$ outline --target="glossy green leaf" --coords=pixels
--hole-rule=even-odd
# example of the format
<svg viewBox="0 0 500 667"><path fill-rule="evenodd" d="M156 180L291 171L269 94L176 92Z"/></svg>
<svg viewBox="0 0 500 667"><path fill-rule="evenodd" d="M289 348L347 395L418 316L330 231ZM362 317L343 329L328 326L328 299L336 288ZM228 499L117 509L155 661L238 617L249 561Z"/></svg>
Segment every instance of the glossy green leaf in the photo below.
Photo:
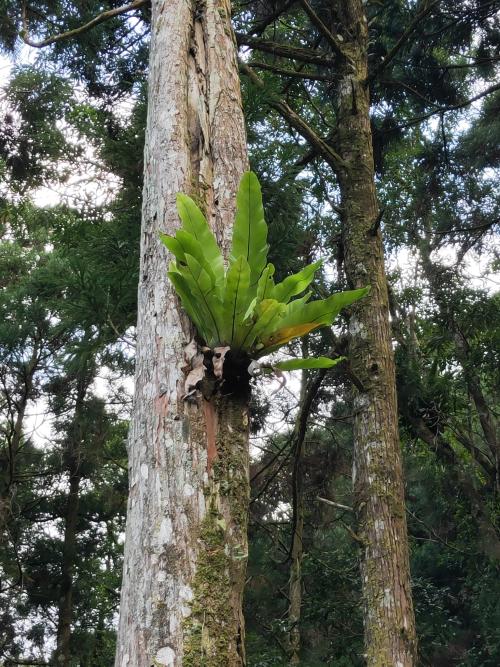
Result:
<svg viewBox="0 0 500 667"><path fill-rule="evenodd" d="M167 248L175 257L179 261L185 262L185 254L183 249L180 243L176 238L166 234L160 233L160 238L162 242Z"/></svg>
<svg viewBox="0 0 500 667"><path fill-rule="evenodd" d="M287 371L303 369L325 369L332 368L346 358L342 356L335 359L332 359L324 357L300 359L292 359L276 363L273 367Z"/></svg>
<svg viewBox="0 0 500 667"><path fill-rule="evenodd" d="M212 278L199 263L195 258L190 255L186 255L186 266L177 266L178 272L185 278L192 295L196 300L200 309L203 313L204 319L203 327L211 331L211 338L218 342L221 338L222 310L222 303L218 298Z"/></svg>
<svg viewBox="0 0 500 667"><path fill-rule="evenodd" d="M244 337L244 333L241 326L244 321L244 317L248 309L251 302L249 290L250 284L250 268L245 257L241 256L232 263L228 270L226 277L226 284L223 305L222 332L222 338L221 342L237 347Z"/></svg>
<svg viewBox="0 0 500 667"><path fill-rule="evenodd" d="M336 317L342 309L358 300L366 295L371 288L367 287L360 289L337 293L332 295L326 299L319 300L307 303L300 309L293 308L288 311L282 322L282 326L289 327L306 323L316 323L317 327L331 325Z"/></svg>
<svg viewBox="0 0 500 667"><path fill-rule="evenodd" d="M187 281L181 274L176 271L169 271L167 275L174 287L176 292L180 299L184 309L198 331L201 337L208 343L213 337L213 333L210 328L207 328L202 317L202 310L193 295Z"/></svg>
<svg viewBox="0 0 500 667"><path fill-rule="evenodd" d="M199 243L202 248L206 261L211 265L217 284L222 284L224 277L224 264L222 254L215 237L208 224L202 212L192 199L186 195L179 193L177 196L177 209L180 217L183 223L184 230L192 235Z"/></svg>
<svg viewBox="0 0 500 667"><path fill-rule="evenodd" d="M275 328L276 323L283 314L285 310L286 306L273 299L264 299L255 309L254 322L241 344L246 348L251 348L257 338L265 336L267 332Z"/></svg>
<svg viewBox="0 0 500 667"><path fill-rule="evenodd" d="M260 184L254 172L246 172L242 178L237 195L237 208L233 231L232 246L230 256L230 262L234 264L242 255L250 266L250 288L256 291L258 281L266 266L268 249L267 240L267 227L264 217Z"/></svg>
<svg viewBox="0 0 500 667"><path fill-rule="evenodd" d="M291 298L303 292L309 286L313 279L316 272L322 264L324 260L320 260L307 266L299 272L286 278L280 283L275 286L270 296L275 299L283 303L288 303Z"/></svg>

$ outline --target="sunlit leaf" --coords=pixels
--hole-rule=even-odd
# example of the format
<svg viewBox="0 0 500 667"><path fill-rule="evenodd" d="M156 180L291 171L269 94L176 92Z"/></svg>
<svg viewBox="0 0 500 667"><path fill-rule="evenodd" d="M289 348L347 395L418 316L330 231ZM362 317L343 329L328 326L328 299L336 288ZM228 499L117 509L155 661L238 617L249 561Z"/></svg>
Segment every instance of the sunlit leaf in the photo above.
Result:
<svg viewBox="0 0 500 667"><path fill-rule="evenodd" d="M211 265L217 284L222 284L224 279L224 264L222 254L215 237L208 224L202 212L192 199L186 195L179 193L177 196L177 208L185 230L193 236L203 249L206 261Z"/></svg>
<svg viewBox="0 0 500 667"><path fill-rule="evenodd" d="M257 283L266 266L268 249L267 240L267 225L265 221L260 184L254 172L246 172L242 178L237 195L237 208L233 230L232 245L230 256L230 263L236 262L240 256L244 257L250 267L250 286L253 290L257 290Z"/></svg>
<svg viewBox="0 0 500 667"><path fill-rule="evenodd" d="M311 283L318 268L322 265L323 261L320 260L307 266L299 272L286 278L280 283L276 285L272 291L270 296L275 299L283 303L288 303L291 298L303 292Z"/></svg>
<svg viewBox="0 0 500 667"><path fill-rule="evenodd" d="M324 357L316 357L318 358L292 359L283 361L273 364L276 368L287 371L303 369L328 369L333 367L346 358L344 357L339 357L335 359L332 359Z"/></svg>

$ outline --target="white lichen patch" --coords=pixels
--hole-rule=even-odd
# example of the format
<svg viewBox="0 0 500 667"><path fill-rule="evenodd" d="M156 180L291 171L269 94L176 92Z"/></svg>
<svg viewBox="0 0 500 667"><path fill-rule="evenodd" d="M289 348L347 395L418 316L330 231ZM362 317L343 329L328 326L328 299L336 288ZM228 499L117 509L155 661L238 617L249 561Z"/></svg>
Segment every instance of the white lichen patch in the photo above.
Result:
<svg viewBox="0 0 500 667"><path fill-rule="evenodd" d="M170 647L163 647L159 649L156 655L156 664L162 667L174 667L175 653Z"/></svg>
<svg viewBox="0 0 500 667"><path fill-rule="evenodd" d="M390 589L386 588L384 591L383 605L386 609L390 609L393 605L393 596Z"/></svg>
<svg viewBox="0 0 500 667"><path fill-rule="evenodd" d="M183 489L183 495L186 497L191 497L194 493L195 491L192 485L188 483L185 483Z"/></svg>
<svg viewBox="0 0 500 667"><path fill-rule="evenodd" d="M168 517L164 517L162 520L158 536L158 541L160 545L164 545L169 543L172 541L173 531L172 520Z"/></svg>
<svg viewBox="0 0 500 667"><path fill-rule="evenodd" d="M349 324L349 332L351 336L355 337L357 336L361 338L366 338L366 329L363 323L360 322L357 318L351 317Z"/></svg>

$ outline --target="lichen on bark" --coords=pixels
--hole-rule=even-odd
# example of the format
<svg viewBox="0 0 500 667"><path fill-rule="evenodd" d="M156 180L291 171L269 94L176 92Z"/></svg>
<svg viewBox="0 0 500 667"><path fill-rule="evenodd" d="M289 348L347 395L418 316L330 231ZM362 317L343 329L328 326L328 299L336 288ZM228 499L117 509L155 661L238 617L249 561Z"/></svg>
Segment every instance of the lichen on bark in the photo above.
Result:
<svg viewBox="0 0 500 667"><path fill-rule="evenodd" d="M241 611L244 578L248 553L247 534L249 491L248 462L248 396L223 395L220 389L208 402L200 396L199 400L206 402L204 413L214 412L213 421L215 425L213 447L207 446L216 452L205 489L207 512L200 526L198 539L200 547L196 570L192 585L193 598L190 604L190 612L183 624L184 642L184 656L183 667L238 667L245 664L244 640L244 626Z"/></svg>

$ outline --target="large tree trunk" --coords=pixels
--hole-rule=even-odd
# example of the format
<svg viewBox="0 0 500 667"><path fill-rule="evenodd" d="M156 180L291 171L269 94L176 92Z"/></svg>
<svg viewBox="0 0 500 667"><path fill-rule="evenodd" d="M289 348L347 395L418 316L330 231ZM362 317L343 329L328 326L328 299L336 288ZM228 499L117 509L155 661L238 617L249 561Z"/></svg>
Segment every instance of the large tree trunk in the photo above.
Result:
<svg viewBox="0 0 500 667"><path fill-rule="evenodd" d="M157 237L160 231L171 233L179 226L174 194L186 191L198 200L225 249L233 218L235 195L241 175L247 167L246 144L229 1L220 0L192 3L186 0L153 0L140 276L135 401L129 441L130 487L116 665L120 667L172 666L238 666L244 664L244 633L241 604L247 556L248 466L248 394L183 400L184 382L188 364L183 352L193 333L166 278L167 254Z"/></svg>
<svg viewBox="0 0 500 667"><path fill-rule="evenodd" d="M388 296L381 236L377 223L379 214L375 186L370 124L367 59L368 39L367 21L361 0L333 3L343 28L342 56L339 63L338 118L336 148L345 164L338 169L342 203L344 264L350 287L358 288L370 284L372 289L369 297L354 305L349 321L350 343L349 349L350 363L361 387L354 400L354 465L353 469L354 499L359 534L363 542L361 568L364 611L366 660L369 666L391 665L405 667L416 664L416 640L411 591L403 479L399 439L394 364L389 319Z"/></svg>

